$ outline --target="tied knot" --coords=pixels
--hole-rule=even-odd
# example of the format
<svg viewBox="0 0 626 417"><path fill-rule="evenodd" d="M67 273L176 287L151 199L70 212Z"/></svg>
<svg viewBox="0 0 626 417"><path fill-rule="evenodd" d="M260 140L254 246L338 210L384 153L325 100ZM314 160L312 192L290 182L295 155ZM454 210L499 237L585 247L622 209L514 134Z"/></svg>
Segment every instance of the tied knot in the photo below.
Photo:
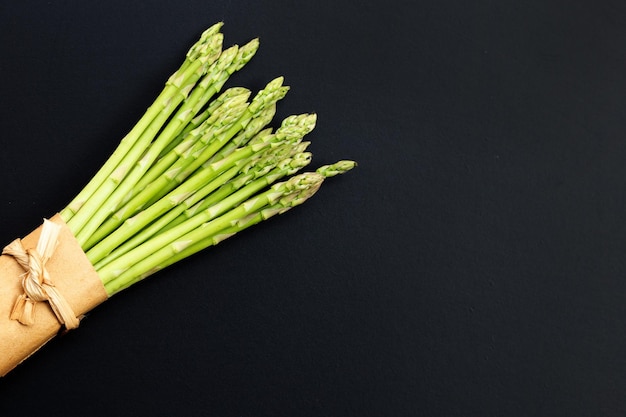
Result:
<svg viewBox="0 0 626 417"><path fill-rule="evenodd" d="M36 249L25 249L20 239L16 239L3 249L2 254L12 256L25 271L21 278L21 284L24 292L17 298L9 319L16 320L25 325L32 325L35 321L35 307L38 302L48 302L59 322L69 330L78 327L79 321L69 304L56 288L45 266L55 250L61 226L45 219Z"/></svg>

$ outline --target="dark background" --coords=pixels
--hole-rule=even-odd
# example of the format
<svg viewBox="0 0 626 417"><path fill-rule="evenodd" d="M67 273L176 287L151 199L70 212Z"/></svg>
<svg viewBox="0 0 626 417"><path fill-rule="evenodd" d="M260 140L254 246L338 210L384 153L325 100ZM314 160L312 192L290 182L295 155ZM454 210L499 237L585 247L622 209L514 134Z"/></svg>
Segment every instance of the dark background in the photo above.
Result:
<svg viewBox="0 0 626 417"><path fill-rule="evenodd" d="M226 46L260 36L262 46L254 60L228 83L258 90L277 75L284 75L292 90L280 105L277 120L293 113L318 112L318 126L311 136L314 167L347 157L359 161L359 168L329 182L307 204L158 274L106 302L87 317L79 329L52 342L0 381L0 415L129 416L209 415L214 416L625 416L626 404L626 4L622 0L430 1L112 1L103 2L5 1L0 6L0 175L2 186L0 234L5 243L28 232L67 203L80 190L154 98L202 30L223 19Z"/></svg>

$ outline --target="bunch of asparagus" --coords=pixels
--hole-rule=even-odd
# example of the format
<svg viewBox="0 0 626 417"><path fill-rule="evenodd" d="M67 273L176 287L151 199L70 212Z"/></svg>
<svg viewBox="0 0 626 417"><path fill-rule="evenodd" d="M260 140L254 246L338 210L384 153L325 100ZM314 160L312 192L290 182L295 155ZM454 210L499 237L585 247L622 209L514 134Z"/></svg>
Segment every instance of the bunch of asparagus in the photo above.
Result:
<svg viewBox="0 0 626 417"><path fill-rule="evenodd" d="M316 114L302 114L286 117L275 130L269 126L276 112L276 104L289 91L279 76L254 96L244 87L223 88L230 75L244 67L257 51L259 44L257 38L242 46L223 49L222 22L206 30L188 52L182 65L169 79L161 93L94 177L60 214L93 264L109 296L113 295L157 271L207 247L214 245L244 229L300 204L317 192L324 179L352 169L356 164L350 160L318 168L315 172L295 174L312 161L304 138L315 126Z"/></svg>

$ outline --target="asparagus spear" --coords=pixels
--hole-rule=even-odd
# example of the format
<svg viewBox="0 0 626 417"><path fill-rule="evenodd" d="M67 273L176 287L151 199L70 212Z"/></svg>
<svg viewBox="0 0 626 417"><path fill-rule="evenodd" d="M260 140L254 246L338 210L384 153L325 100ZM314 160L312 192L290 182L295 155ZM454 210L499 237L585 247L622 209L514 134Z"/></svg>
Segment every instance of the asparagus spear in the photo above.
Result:
<svg viewBox="0 0 626 417"><path fill-rule="evenodd" d="M139 136L134 144L124 155L117 166L86 201L67 223L70 228L76 235L80 243L85 242L90 233L97 228L97 222L90 222L95 213L99 213L100 207L126 176L128 172L138 161L151 144L153 139L177 107L188 95L205 70L204 66L196 68L193 63L185 70L185 75L195 69L189 76L185 76L178 91L164 102L158 115ZM86 232L82 231L88 222L90 226ZM214 51L216 55L221 47L221 41L219 48Z"/></svg>
<svg viewBox="0 0 626 417"><path fill-rule="evenodd" d="M274 150L264 157L253 158L249 162L244 161L234 166L203 186L188 185L188 181L164 198L138 214L129 219L108 237L87 252L88 258L95 264L96 268L100 268L128 252L153 236L163 233L193 216L184 214L188 209L192 213L199 213L197 207L201 201L211 201L218 202L224 200L255 179L261 178L272 172L267 178L274 181L283 176L291 175L310 163L311 157L310 153L304 153L304 147L294 147L290 145L285 145L283 150ZM220 206L220 211L214 209L211 215L214 216L239 203L256 191L259 187L251 188L239 194ZM239 172L239 176L235 180L227 181ZM267 185L268 181L260 181L258 185ZM194 192L185 193L187 189L198 190ZM292 155L294 149L303 151ZM211 204L201 209L205 210L215 204Z"/></svg>
<svg viewBox="0 0 626 417"><path fill-rule="evenodd" d="M98 272L105 271L101 277L105 283L107 274L116 274L130 265L145 257L147 253L155 251L184 234L198 227L202 224L222 214L251 196L265 188L269 184L279 175L283 176L288 173L298 169L288 165L282 168L282 172L278 172L273 175L268 174L249 184L213 206L195 215L191 218L175 227L164 232L160 233L137 247L106 265ZM298 163L305 160L307 163L310 158L304 157L291 162Z"/></svg>
<svg viewBox="0 0 626 417"><path fill-rule="evenodd" d="M279 200L276 204L261 209L249 215L234 222L233 226L227 227L212 235L210 234L185 248L173 254L152 269L145 273L140 279L147 277L153 273L188 257L210 246L215 245L224 240L247 228L271 217L277 214L281 214L305 201L313 194L307 193L303 195L297 195ZM357 164L353 161L343 160L331 165L326 165L317 169L316 172L326 178L341 174L353 169Z"/></svg>
<svg viewBox="0 0 626 417"><path fill-rule="evenodd" d="M260 142L268 142L270 139L278 143L282 141L286 141L293 144L288 155L284 155L290 157L299 153L303 153L308 145L308 143L297 145L300 140L314 129L317 118L315 114L302 114L290 116L284 119L276 133L272 135L267 131L263 134L258 135L250 141L250 145ZM236 180L231 181L223 185L218 192L212 194L211 196L189 210L188 213L195 211L201 211L211 206L234 192L251 181L260 177L258 170L254 176L244 170L244 174L239 176ZM274 177L273 182L283 175L291 175L290 170L282 171L292 161L286 160L281 163L280 174L273 173ZM264 175L269 172L270 166L266 165L267 172L263 172Z"/></svg>
<svg viewBox="0 0 626 417"><path fill-rule="evenodd" d="M192 151L192 147L196 145L201 146L212 133L208 133L232 124L243 112L247 106L245 102L250 92L245 89L237 88L238 95L229 96L216 110L213 116L202 125L190 133L189 137L174 150L172 158L178 158L182 160L192 159L196 156ZM77 238L84 249L89 249L115 229L121 222L136 212L139 207L135 200L130 202L124 201L118 211L113 217L108 217L114 207L107 208L94 215L89 229L85 229L77 234ZM122 190L125 194L127 200L146 189L159 191L157 185L162 183L154 182L145 186L140 183L129 189ZM121 198L122 194L117 197ZM130 211L131 206L133 211Z"/></svg>
<svg viewBox="0 0 626 417"><path fill-rule="evenodd" d="M283 98L287 91L282 85L282 76L269 83L264 90L259 92L237 120L230 123L224 123L218 127L210 130L200 139L200 143L197 147L192 146L189 152L182 155L165 174L157 178L143 189L130 201L124 207L125 213L122 217L126 219L136 213L142 208L157 200L181 183L210 158L254 118L262 114L265 106L271 106L277 101ZM206 146L201 148L205 142Z"/></svg>
<svg viewBox="0 0 626 417"><path fill-rule="evenodd" d="M227 181L227 176L231 175L230 168L236 165L238 160L248 158L268 144L261 144L257 146L251 146L241 149L241 152L231 154L227 161L220 161L200 171L195 175L188 179L178 187L153 204L148 205L146 209L141 211L129 219L99 243L88 251L88 256L91 262L95 263L115 248L156 219L176 206L197 194L198 191L209 192L211 187L217 188L220 184L215 181L216 177L223 181ZM117 217L116 221L122 223L121 219ZM227 172L226 178L221 177ZM205 186L203 191L204 183L210 187Z"/></svg>
<svg viewBox="0 0 626 417"><path fill-rule="evenodd" d="M298 204L313 195L319 188L324 178L320 173L304 173L288 180L274 185L269 190L254 197L221 216L198 227L172 241L160 246L156 251L151 249L151 245L142 245L139 251L130 251L131 256L138 261L129 263L125 256L104 267L99 273L109 294L112 295L154 272L156 268L173 256L191 246L196 242L201 241L239 223L241 230L246 228L246 219L265 208L270 208L276 213L281 211L275 204L282 204L286 207L292 204Z"/></svg>
<svg viewBox="0 0 626 417"><path fill-rule="evenodd" d="M196 118L191 123L195 126L182 133L181 141L166 154L162 154L157 163L150 168L137 184L136 188L140 190L152 183L173 165L183 153L187 152L205 133L208 128L222 126L225 122L224 118L227 114L228 110L238 107L247 101L251 93L248 89L241 87L234 87L228 89L212 102L201 116Z"/></svg>
<svg viewBox="0 0 626 417"><path fill-rule="evenodd" d="M309 163L311 155L305 151L310 142L301 142L302 138L313 130L316 120L316 114L301 114L287 117L282 123L276 134L271 134L271 128L265 129L254 137L249 143L253 144L267 142L275 144L286 142L280 149L271 149L259 157L253 159L243 166L237 178L224 183L213 193L212 183L204 187L191 198L185 201L184 207L179 207L153 223L149 227L123 246L132 248L158 232L164 232L188 219L195 213L207 209L222 200L249 183L271 172L271 183L286 175L291 175ZM222 151L213 157L224 158L233 151ZM198 201L199 196L208 196L201 201ZM213 163L215 159L211 158L207 163ZM210 194L204 190L210 186ZM270 171L278 166L275 172Z"/></svg>
<svg viewBox="0 0 626 417"><path fill-rule="evenodd" d="M252 58L257 52L259 45L259 39L255 38L240 48L234 47L230 48L237 53L227 66L224 65L229 62L221 56L217 63L215 63L214 68L210 69L207 78L210 78L211 85L205 95L206 97L210 97L214 94L220 91L228 79L233 73L242 69ZM193 129L197 127L208 118L213 111L212 106L215 101L207 108L200 113L201 108L206 104L206 100L194 106L193 113L193 117L181 133L168 144L160 153L159 158L167 154L180 143L185 136Z"/></svg>
<svg viewBox="0 0 626 417"><path fill-rule="evenodd" d="M184 211L188 204L198 198L202 198L202 193L209 193L211 188L215 189L235 175L239 167L236 166L225 172L183 201L165 198L158 202L169 201L169 206L158 203L128 219L123 223L112 233L86 252L87 257L97 270L101 269L103 266L134 248L157 233L179 215L181 211ZM150 217L153 213L155 217Z"/></svg>
<svg viewBox="0 0 626 417"><path fill-rule="evenodd" d="M220 23L208 29L190 49L182 65L168 80L162 92L92 180L61 213L97 270L108 293L112 295L156 271L259 222L294 207L315 193L324 179L347 171L356 165L351 161L342 161L276 184L280 178L292 175L310 162L311 154L305 151L307 144L301 140L315 125L315 115L299 115L286 118L274 134L267 126L276 112L276 102L284 97L288 90L281 77L274 79L248 103L250 91L239 88L229 89L212 102L213 96L220 91L231 74L243 67L258 49L258 38L240 48L236 45L223 51Z"/></svg>
<svg viewBox="0 0 626 417"><path fill-rule="evenodd" d="M109 215L119 208L138 182L164 149L183 129L211 98L214 94L220 90L226 81L233 72L242 68L252 57L258 48L258 40L255 39L247 44L241 49L236 45L223 51L215 62L209 67L208 72L193 90L191 94L185 101L164 129L149 147L140 160L136 163L131 172L126 174L119 185L112 184L109 189L115 188L111 195L109 195L105 202L100 204L97 210L80 230L76 237L80 243L93 243L92 235ZM102 237L102 231L98 234Z"/></svg>
<svg viewBox="0 0 626 417"><path fill-rule="evenodd" d="M146 130L152 125L153 129L157 126L152 122L165 110L171 108L170 104L174 98L188 92L190 81L195 78L206 69L207 64L215 60L221 49L223 35L219 32L223 23L218 23L205 31L197 42L190 49L183 64L168 80L162 91L129 133L123 138L117 148L101 168L81 191L77 195L60 214L64 221L69 222L90 197L94 195L102 183L117 170L130 151L138 147L137 143ZM75 226L71 230L79 231L82 220Z"/></svg>

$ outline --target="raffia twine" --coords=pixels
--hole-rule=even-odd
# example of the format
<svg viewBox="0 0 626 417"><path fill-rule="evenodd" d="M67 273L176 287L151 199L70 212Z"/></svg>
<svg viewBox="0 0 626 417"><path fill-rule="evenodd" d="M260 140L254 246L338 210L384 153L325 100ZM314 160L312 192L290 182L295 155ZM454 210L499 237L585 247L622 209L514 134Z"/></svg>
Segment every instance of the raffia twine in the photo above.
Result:
<svg viewBox="0 0 626 417"><path fill-rule="evenodd" d="M24 292L18 298L15 303L10 316L10 320L16 320L25 325L29 326L35 324L35 309L38 303L47 301L58 320L67 330L79 327L79 320L67 301L55 287L50 275L45 267L46 262L51 258L57 245L61 226L51 221L44 219L40 236L35 249L25 249L20 238L16 239L3 249L2 254L12 256L25 271L21 276L21 284Z"/></svg>

